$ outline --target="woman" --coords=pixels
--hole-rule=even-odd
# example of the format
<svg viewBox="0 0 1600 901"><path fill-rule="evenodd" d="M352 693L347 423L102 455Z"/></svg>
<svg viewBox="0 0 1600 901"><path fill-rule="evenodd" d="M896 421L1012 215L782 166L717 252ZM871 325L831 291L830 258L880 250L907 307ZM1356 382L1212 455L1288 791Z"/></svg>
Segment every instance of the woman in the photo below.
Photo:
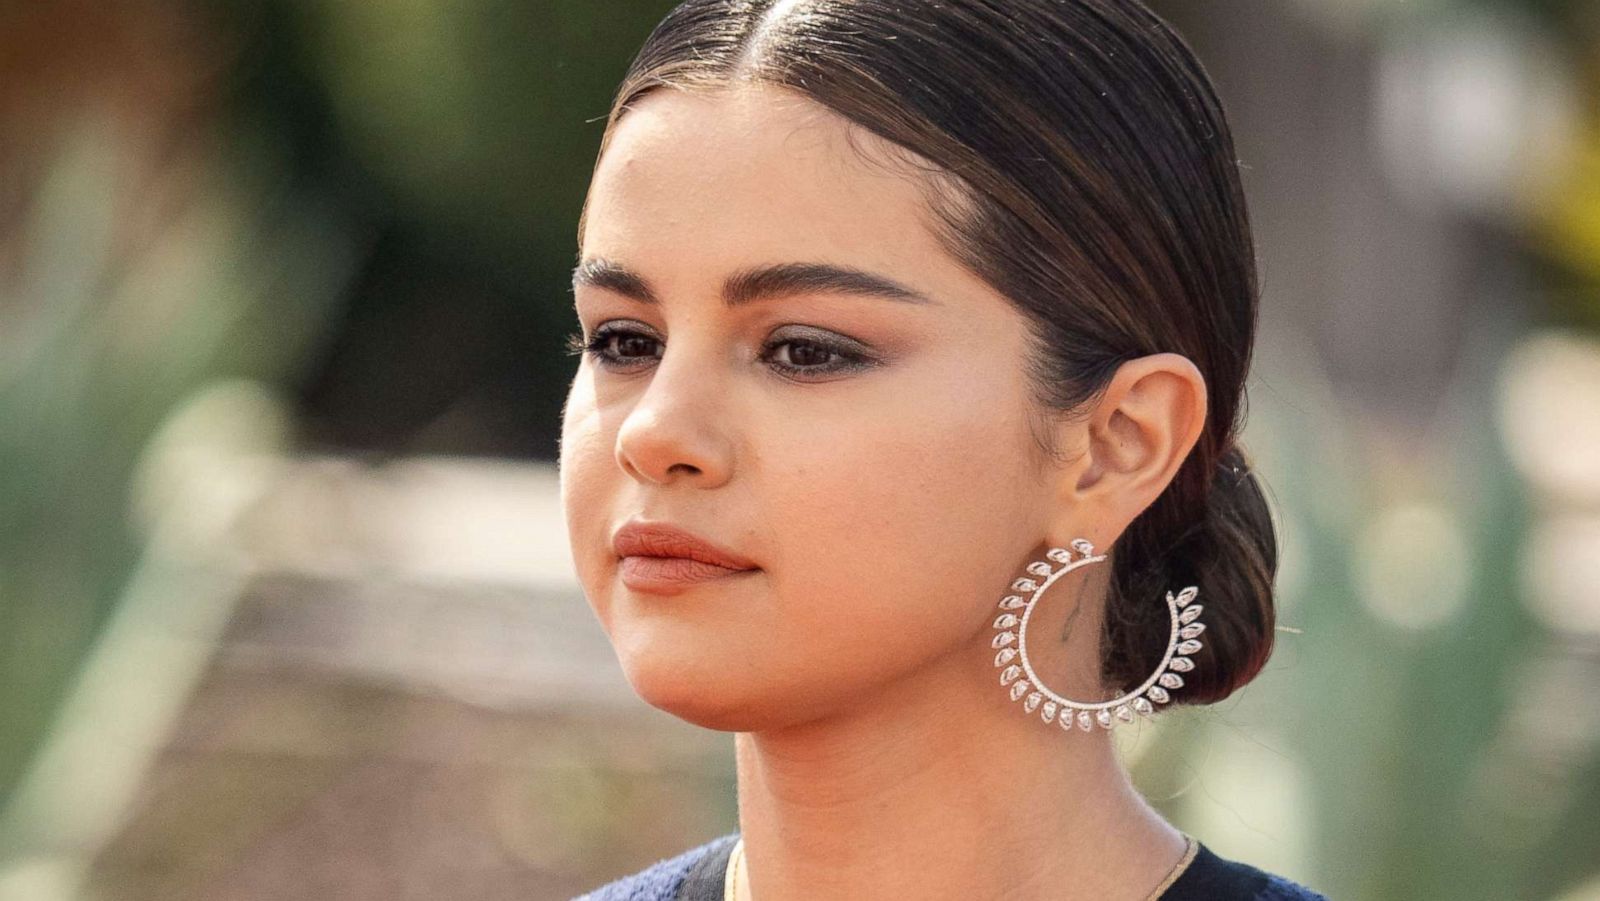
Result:
<svg viewBox="0 0 1600 901"><path fill-rule="evenodd" d="M1137 793L1116 756L1110 729L1174 704L1218 702L1254 678L1271 653L1276 539L1262 493L1236 441L1255 327L1257 290L1250 233L1228 125L1207 76L1179 36L1136 0L688 0L668 15L640 50L615 99L579 229L574 350L584 354L564 412L560 483L578 575L632 686L650 705L736 738L739 830L595 891L588 898L923 899L1320 898L1299 884L1217 855L1167 822Z"/></svg>

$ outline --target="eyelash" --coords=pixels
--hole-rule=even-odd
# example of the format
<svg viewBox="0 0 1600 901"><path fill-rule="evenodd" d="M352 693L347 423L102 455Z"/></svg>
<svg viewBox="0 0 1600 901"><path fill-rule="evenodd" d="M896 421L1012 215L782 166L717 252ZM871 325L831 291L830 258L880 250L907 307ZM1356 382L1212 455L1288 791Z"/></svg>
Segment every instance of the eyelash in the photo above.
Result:
<svg viewBox="0 0 1600 901"><path fill-rule="evenodd" d="M810 345L843 361L816 366L799 366L772 361L768 364L783 375L803 378L819 375L833 375L865 369L877 365L874 360L842 345L817 338L803 337L792 337L768 342L762 349L762 358L768 357L776 348L791 344ZM629 361L654 359L654 357L621 357L607 352L613 338L628 338L637 337L655 341L654 337L644 332L629 328L601 325L587 341L580 333L573 333L567 337L567 352L574 354L586 354L601 365L614 370L630 370L640 365Z"/></svg>

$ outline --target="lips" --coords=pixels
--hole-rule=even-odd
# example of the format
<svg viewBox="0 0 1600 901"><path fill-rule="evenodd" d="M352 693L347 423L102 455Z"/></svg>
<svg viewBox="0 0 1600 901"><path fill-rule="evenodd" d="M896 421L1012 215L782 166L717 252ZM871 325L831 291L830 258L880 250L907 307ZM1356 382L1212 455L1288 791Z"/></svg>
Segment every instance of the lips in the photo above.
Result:
<svg viewBox="0 0 1600 901"><path fill-rule="evenodd" d="M635 590L665 593L705 581L746 574L758 570L754 562L693 533L664 523L648 523L635 520L624 525L612 538L613 549L621 561L619 569L622 580Z"/></svg>

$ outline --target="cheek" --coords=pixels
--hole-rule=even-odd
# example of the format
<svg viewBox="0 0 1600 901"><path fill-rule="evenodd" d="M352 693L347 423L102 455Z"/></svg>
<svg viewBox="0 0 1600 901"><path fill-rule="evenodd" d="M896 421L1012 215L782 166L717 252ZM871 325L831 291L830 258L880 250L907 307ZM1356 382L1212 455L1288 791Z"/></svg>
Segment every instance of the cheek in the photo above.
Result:
<svg viewBox="0 0 1600 901"><path fill-rule="evenodd" d="M771 573L784 657L798 663L827 661L828 671L845 680L886 679L971 641L989 623L989 613L1015 574L1019 555L1039 539L1040 497L1025 464L1025 423L991 398L1006 396L997 384L992 393L923 391L916 395L930 400L917 405L902 398L836 432L837 439L796 441L761 464L771 492L762 505L769 511L768 532L780 551Z"/></svg>
<svg viewBox="0 0 1600 901"><path fill-rule="evenodd" d="M610 496L616 481L610 470L615 467L612 445L603 428L603 423L595 407L587 378L581 372L569 395L562 422L560 456L558 465L560 494L575 571L586 595L609 632L610 625L609 598L601 592L609 561Z"/></svg>

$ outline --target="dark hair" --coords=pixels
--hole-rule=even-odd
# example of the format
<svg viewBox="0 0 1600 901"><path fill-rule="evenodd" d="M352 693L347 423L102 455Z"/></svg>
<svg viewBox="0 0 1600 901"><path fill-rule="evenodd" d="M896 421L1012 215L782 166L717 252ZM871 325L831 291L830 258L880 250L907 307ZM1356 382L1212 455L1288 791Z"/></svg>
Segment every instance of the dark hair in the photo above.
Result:
<svg viewBox="0 0 1600 901"><path fill-rule="evenodd" d="M1246 206L1224 109L1195 54L1167 23L1137 0L687 0L667 15L640 49L616 94L600 153L629 105L658 86L712 87L747 78L792 89L932 164L929 197L949 251L1026 315L1035 346L1029 370L1041 410L1071 412L1102 393L1122 362L1167 350L1192 359L1208 385L1208 420L1197 444L1160 497L1136 518L1117 543L1105 622L1102 680L1109 686L1132 686L1158 667L1170 629L1163 592L1194 584L1207 611L1208 637L1176 703L1219 701L1255 677L1272 653L1277 542L1269 507L1235 436L1244 419L1244 384L1253 348L1258 288Z"/></svg>

